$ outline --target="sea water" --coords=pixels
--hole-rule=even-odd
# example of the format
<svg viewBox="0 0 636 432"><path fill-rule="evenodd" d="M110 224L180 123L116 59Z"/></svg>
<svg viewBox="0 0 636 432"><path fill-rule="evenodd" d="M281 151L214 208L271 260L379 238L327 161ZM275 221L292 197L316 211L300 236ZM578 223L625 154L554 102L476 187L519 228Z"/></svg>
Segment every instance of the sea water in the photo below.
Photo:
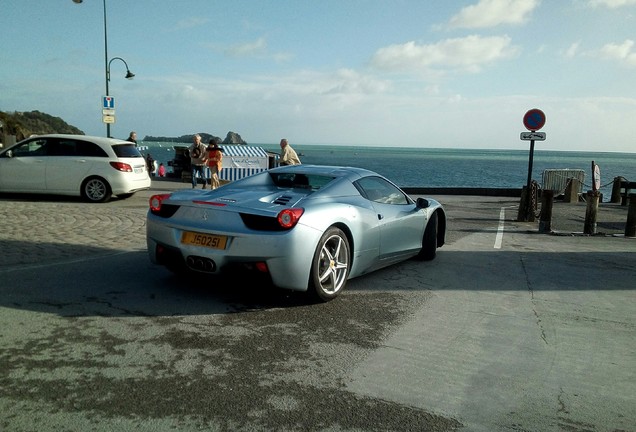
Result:
<svg viewBox="0 0 636 432"><path fill-rule="evenodd" d="M521 188L527 184L530 161L530 149L519 150L458 149L438 148L419 148L392 146L382 147L326 145L293 145L303 164L354 166L369 169L385 176L403 187L508 188ZM572 169L585 170L584 190L592 190L592 161L600 167L601 192L609 197L614 178L619 176L631 181L636 181L636 153L549 151L535 149L532 155L532 179L541 185L543 170L558 169ZM149 153L159 162L163 162L170 173L168 163L174 156L173 145L188 146L188 143L144 142L139 145L144 146L143 155ZM250 144L278 154L281 150L278 144Z"/></svg>

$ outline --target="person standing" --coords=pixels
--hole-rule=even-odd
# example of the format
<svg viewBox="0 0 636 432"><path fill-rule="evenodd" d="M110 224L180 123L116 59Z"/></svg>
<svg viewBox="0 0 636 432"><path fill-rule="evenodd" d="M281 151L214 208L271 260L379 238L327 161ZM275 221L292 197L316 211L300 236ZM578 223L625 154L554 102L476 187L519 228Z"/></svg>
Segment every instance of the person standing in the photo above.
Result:
<svg viewBox="0 0 636 432"><path fill-rule="evenodd" d="M281 150L280 161L280 165L291 165L302 164L297 154L293 148L289 144L287 139L281 139L280 144Z"/></svg>
<svg viewBox="0 0 636 432"><path fill-rule="evenodd" d="M153 157L152 157L150 153L148 153L146 159L148 172L150 173L150 176L154 177L155 175L155 161Z"/></svg>
<svg viewBox="0 0 636 432"><path fill-rule="evenodd" d="M220 180L219 176L221 172L222 168L222 163L223 157L222 150L215 139L211 139L208 148L208 155L207 164L209 168L210 172L211 185L211 189L217 189L220 185Z"/></svg>
<svg viewBox="0 0 636 432"><path fill-rule="evenodd" d="M159 177L165 177L166 173L166 171L165 167L163 163L160 163L158 169L158 173Z"/></svg>
<svg viewBox="0 0 636 432"><path fill-rule="evenodd" d="M127 137L127 141L135 143L136 146L137 144L137 135L135 131L131 131L128 138Z"/></svg>
<svg viewBox="0 0 636 432"><path fill-rule="evenodd" d="M206 160L206 147L201 141L201 137L198 133L193 136L193 143L189 149L191 166L192 182L192 188L195 188L197 184L197 175L202 178L204 183L202 188L206 190L207 182L205 174Z"/></svg>

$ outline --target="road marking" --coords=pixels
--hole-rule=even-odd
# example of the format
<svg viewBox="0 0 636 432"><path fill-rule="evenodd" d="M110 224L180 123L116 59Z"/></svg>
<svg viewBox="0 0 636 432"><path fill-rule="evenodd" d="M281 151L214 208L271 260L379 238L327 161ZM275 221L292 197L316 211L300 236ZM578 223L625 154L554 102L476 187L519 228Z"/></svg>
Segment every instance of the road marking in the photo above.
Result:
<svg viewBox="0 0 636 432"><path fill-rule="evenodd" d="M500 211L499 224L495 241L494 246L495 249L500 249L502 244L504 228L505 214L505 208L502 207Z"/></svg>

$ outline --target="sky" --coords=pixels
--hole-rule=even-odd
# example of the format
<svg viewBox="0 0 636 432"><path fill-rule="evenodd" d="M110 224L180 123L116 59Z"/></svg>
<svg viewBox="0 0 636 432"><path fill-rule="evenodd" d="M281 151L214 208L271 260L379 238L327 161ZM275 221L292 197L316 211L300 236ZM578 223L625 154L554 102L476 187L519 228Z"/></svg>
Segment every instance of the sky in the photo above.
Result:
<svg viewBox="0 0 636 432"><path fill-rule="evenodd" d="M107 82L110 96L114 98L115 119L110 135L125 139L133 129L140 136L176 136L204 132L223 137L232 130L249 143L273 144L286 137L294 147L317 144L482 149L528 149L530 144L519 137L527 130L522 119L529 110L538 109L545 114L545 141L536 141L535 150L636 152L636 0L241 0L82 0L2 0L0 11L0 112L40 111L61 118L89 135L106 136L102 111ZM125 80L127 66L136 76Z"/></svg>

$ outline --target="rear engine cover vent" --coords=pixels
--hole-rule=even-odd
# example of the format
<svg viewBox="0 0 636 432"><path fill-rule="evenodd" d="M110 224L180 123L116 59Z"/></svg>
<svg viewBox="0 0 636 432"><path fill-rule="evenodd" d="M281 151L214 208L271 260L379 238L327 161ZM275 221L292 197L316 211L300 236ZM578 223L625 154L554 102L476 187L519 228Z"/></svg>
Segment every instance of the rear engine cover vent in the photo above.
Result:
<svg viewBox="0 0 636 432"><path fill-rule="evenodd" d="M273 201L274 204L286 205L292 200L292 196L286 195L282 195Z"/></svg>

